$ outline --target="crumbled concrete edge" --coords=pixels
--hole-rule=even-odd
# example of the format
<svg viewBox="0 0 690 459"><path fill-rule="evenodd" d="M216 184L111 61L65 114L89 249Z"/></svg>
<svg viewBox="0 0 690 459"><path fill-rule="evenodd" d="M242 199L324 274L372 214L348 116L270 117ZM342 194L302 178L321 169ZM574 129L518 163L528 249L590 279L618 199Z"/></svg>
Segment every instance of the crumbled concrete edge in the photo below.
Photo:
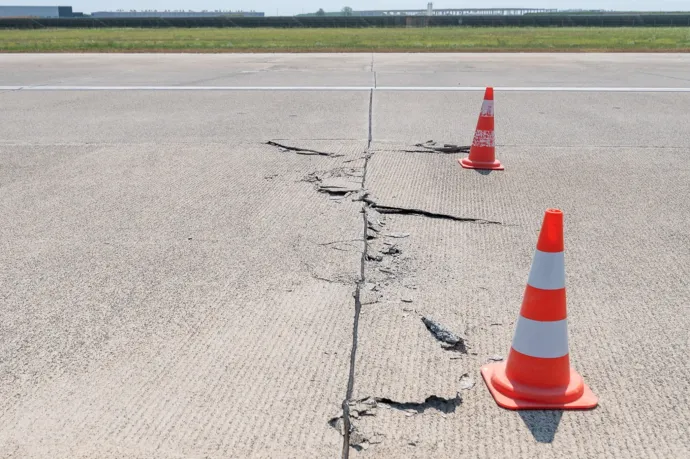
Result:
<svg viewBox="0 0 690 459"><path fill-rule="evenodd" d="M386 435L376 432L367 432L358 424L363 418L376 416L380 408L385 408L397 411L407 417L423 414L429 411L434 411L443 415L453 414L462 403L462 398L459 392L454 398L447 398L431 395L422 402L403 402L381 397L367 397L356 400L352 400L347 403L347 410L349 422L345 422L345 411L342 411L328 421L329 425L340 432L342 436L347 436L349 446L357 450L366 450L371 446L382 442Z"/></svg>

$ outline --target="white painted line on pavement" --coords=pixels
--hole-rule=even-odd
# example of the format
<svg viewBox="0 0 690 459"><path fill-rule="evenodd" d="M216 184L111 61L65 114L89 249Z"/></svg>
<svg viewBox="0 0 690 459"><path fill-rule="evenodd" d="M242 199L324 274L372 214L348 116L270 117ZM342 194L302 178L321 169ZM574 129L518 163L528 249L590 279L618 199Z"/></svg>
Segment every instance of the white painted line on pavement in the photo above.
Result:
<svg viewBox="0 0 690 459"><path fill-rule="evenodd" d="M192 86L25 86L23 87L13 87L14 90L31 91L367 91L367 92L375 88L367 86L352 86L354 87L340 86L336 87L330 86L317 87L307 86L259 86Z"/></svg>
<svg viewBox="0 0 690 459"><path fill-rule="evenodd" d="M429 87L403 86L399 87L347 86L0 86L0 90L11 91L286 91L290 92L311 91L338 91L342 92L353 91L401 92L476 92L484 91L486 87L449 87L445 86ZM494 87L495 91L506 92L618 92L641 93L690 93L690 87Z"/></svg>

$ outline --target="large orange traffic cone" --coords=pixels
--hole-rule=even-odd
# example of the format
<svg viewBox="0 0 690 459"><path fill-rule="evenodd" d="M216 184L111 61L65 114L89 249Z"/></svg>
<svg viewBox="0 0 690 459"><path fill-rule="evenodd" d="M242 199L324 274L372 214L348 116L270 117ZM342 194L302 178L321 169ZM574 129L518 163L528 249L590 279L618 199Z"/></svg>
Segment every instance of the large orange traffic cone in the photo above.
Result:
<svg viewBox="0 0 690 459"><path fill-rule="evenodd" d="M517 322L512 345L507 361L482 366L481 373L491 393L498 405L510 409L586 409L596 407L598 400L577 372L570 367L567 326L563 230L563 214L560 210L548 209L545 214L530 272L519 317Z"/></svg>
<svg viewBox="0 0 690 459"><path fill-rule="evenodd" d="M469 155L468 157L458 160L463 168L489 170L504 170L503 166L495 157L494 105L493 87L488 87L486 89L483 103Z"/></svg>

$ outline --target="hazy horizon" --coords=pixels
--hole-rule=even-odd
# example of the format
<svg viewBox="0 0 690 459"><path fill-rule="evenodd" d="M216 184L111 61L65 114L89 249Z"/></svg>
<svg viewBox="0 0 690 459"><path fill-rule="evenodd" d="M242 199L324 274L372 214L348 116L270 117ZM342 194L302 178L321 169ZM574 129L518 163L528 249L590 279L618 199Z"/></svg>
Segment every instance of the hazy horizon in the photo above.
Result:
<svg viewBox="0 0 690 459"><path fill-rule="evenodd" d="M338 11L345 5L357 10L398 9L426 9L427 0L314 0L288 1L272 0L241 0L232 2L216 0L78 0L71 1L59 0L55 1L45 0L32 1L11 0L0 2L0 5L51 5L72 6L75 11L90 13L94 11L135 10L228 10L261 11L269 15L289 15L312 12L322 8L326 11ZM513 0L491 1L472 0L468 1L434 1L434 9L451 8L520 8L588 9L658 11L690 11L690 0L605 0L601 1L593 0Z"/></svg>

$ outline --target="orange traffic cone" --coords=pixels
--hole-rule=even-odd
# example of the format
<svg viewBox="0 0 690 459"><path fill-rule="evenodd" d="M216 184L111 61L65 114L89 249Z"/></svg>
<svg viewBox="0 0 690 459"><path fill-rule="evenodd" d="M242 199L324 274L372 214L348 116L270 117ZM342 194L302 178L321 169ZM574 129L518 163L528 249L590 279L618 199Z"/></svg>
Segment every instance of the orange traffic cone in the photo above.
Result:
<svg viewBox="0 0 690 459"><path fill-rule="evenodd" d="M458 160L463 168L489 170L505 170L499 161L495 159L495 142L494 119L494 105L493 88L489 86L486 90L482 107L469 155L468 157Z"/></svg>
<svg viewBox="0 0 690 459"><path fill-rule="evenodd" d="M586 409L596 407L598 400L577 372L570 367L567 327L563 230L563 214L560 210L548 209L545 214L526 288L519 318L517 322L512 345L507 361L482 366L481 373L491 393L498 405L510 409Z"/></svg>

